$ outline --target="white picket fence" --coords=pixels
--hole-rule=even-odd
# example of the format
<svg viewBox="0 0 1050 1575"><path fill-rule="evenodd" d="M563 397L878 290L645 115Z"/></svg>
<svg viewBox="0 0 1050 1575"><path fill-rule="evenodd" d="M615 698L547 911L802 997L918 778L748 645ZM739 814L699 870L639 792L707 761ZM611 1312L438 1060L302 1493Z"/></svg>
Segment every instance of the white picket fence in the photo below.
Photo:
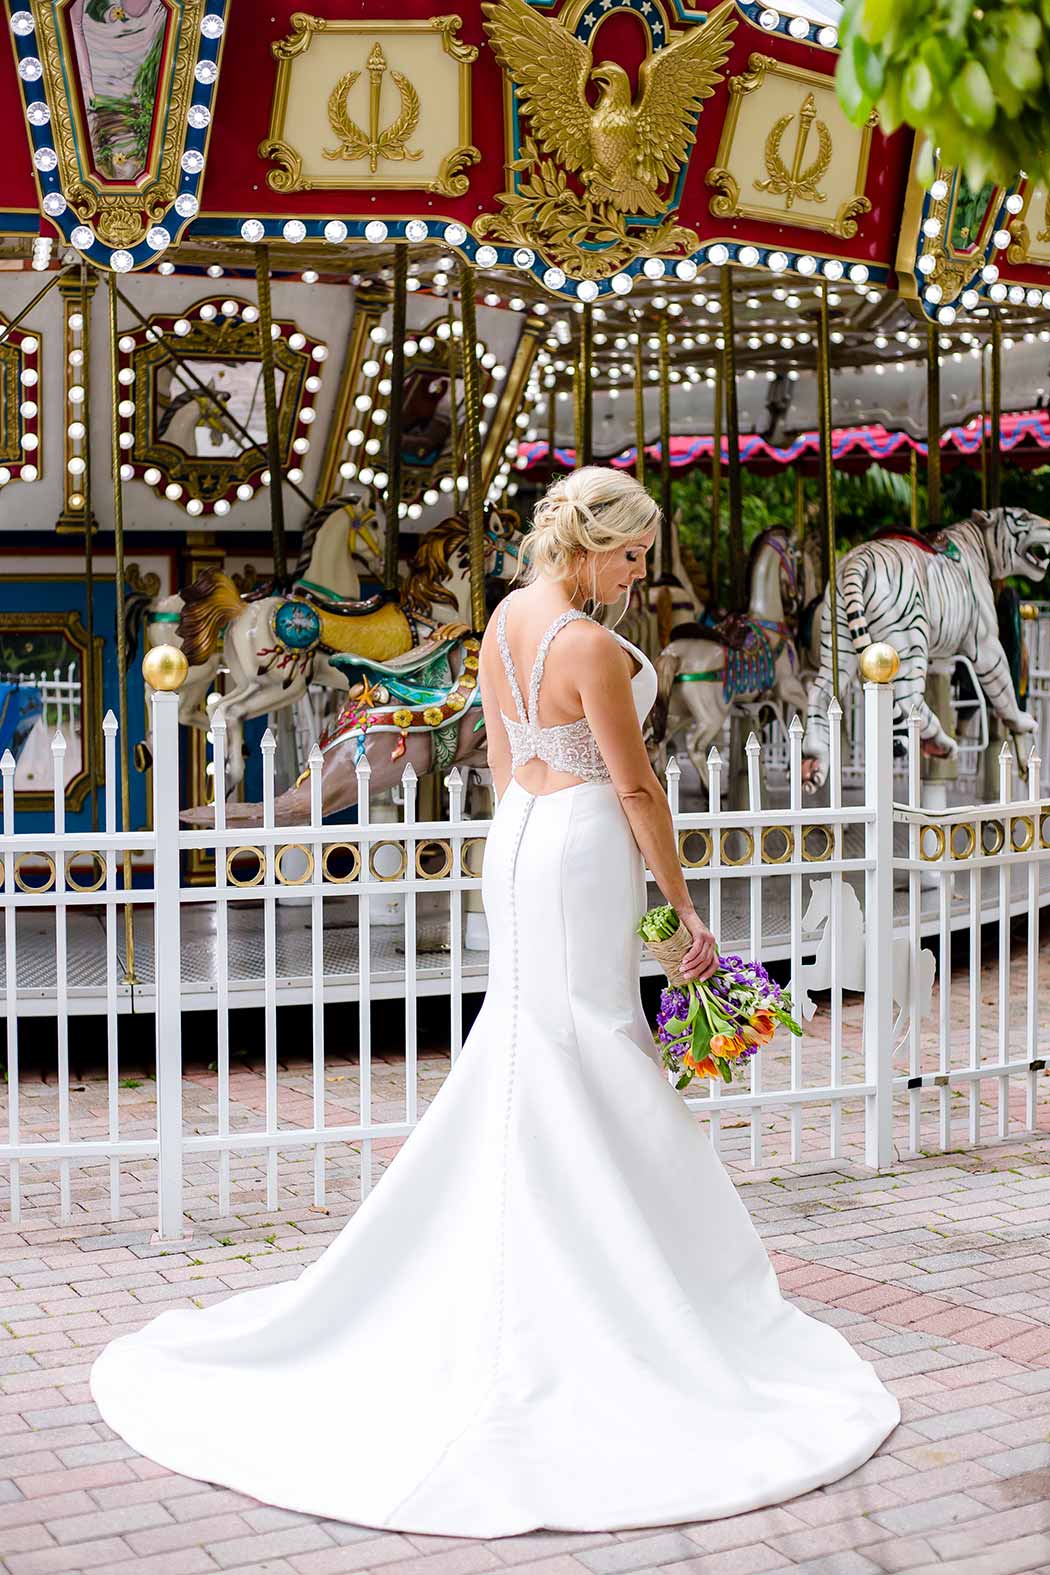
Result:
<svg viewBox="0 0 1050 1575"><path fill-rule="evenodd" d="M69 662L63 675L62 667L36 672L0 673L0 682L9 682L20 687L33 687L39 691L44 718L58 730L74 734L79 732L82 701L82 691L78 662Z"/></svg>
<svg viewBox="0 0 1050 1575"><path fill-rule="evenodd" d="M263 1160L266 1208L277 1208L283 1165L312 1158L313 1201L324 1206L329 1157L359 1152L361 1196L374 1184L376 1166L420 1119L420 1025L445 1009L451 1060L464 1044L464 1000L485 987L486 951L466 944L479 922L480 865L490 821L465 817L463 779L449 774L447 819L418 820L415 775L405 770L400 814L372 801L367 761L358 767L359 819L352 826L322 824L320 755L310 756L311 816L308 826L274 826L274 740L263 739L264 825L226 826L224 729L214 728L217 826L190 830L179 821L177 696L155 694L152 830L117 829L116 719L104 722L105 830L90 836L66 831L62 790L55 789L53 830L25 832L14 823L13 760L4 758L0 882L4 931L0 1009L6 1020L6 1130L0 1161L8 1169L10 1218L57 1173L59 1217L70 1217L76 1184L103 1198L112 1218L123 1218L122 1174L156 1164L160 1237L183 1232L185 1177L216 1168L214 1207L229 1215L240 1162ZM934 813L921 808L917 731L912 730L906 789L895 806L890 690L867 684L863 694L865 773L861 795L844 786L844 726L832 715L829 803L803 796L800 725L789 731L786 783L770 782L757 738L748 743L746 809L727 807L724 763L713 757L707 808L681 809L677 765L669 771L668 792L684 869L724 951L779 963L799 1003L815 991L819 1009L801 1038L785 1035L749 1062L747 1084L694 1083L685 1095L720 1151L737 1153L742 1134L754 1166L856 1156L878 1169L901 1153L973 1144L1036 1126L1045 1034L1039 1011L1039 915L1050 894L1050 802L1040 799L1038 758L1022 783L1004 754L998 803ZM121 1116L119 1019L130 1012L154 1015L157 1099L147 1131ZM326 1108L326 1012L349 1001L358 1015L355 1119L332 1121ZM19 1037L41 1017L53 1018L57 1037L52 1122L23 1113ZM70 1083L70 1026L84 1013L103 1018L108 1048L105 1122ZM184 1122L183 1044L191 1045L201 1012L213 1015L217 1043L214 1120ZM264 1107L254 1119L231 1089L231 1048L245 1006L261 1005ZM309 1007L308 1059L296 1081L296 1116L282 1113L285 1003ZM373 1055L404 1054L403 1106L394 1120L374 1111ZM54 960L50 983L27 980L26 960L45 923ZM262 962L250 980L229 966L237 938L248 932ZM373 1009L400 999L401 1032L375 1043ZM84 986L80 938L89 914L101 981ZM437 921L446 930L447 950L437 967L419 939ZM192 959L202 925L213 938L204 980ZM189 878L193 852L215 853L214 876ZM982 971L982 927L996 925L993 971ZM128 979L127 915L136 919L135 981ZM350 958L332 952L336 922L354 944ZM136 884L125 886L122 865L128 848L136 853ZM290 952L286 914L297 915L300 951ZM1027 916L1012 954L1010 915ZM994 1012L982 1004L988 988L997 991Z"/></svg>

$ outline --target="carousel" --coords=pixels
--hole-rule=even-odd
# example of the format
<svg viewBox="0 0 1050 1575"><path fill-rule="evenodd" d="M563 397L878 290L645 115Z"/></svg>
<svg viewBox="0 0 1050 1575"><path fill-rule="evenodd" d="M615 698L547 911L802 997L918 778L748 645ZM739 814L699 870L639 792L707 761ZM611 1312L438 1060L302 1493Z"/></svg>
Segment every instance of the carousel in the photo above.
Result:
<svg viewBox="0 0 1050 1575"><path fill-rule="evenodd" d="M663 523L645 596L618 623L656 660L662 685L647 739L661 771L675 758L676 791L706 803L714 749L730 799L746 790L748 736L764 741L769 794L786 794L793 722L803 729L804 788L816 803L829 791L829 714L846 718L841 783L863 789L862 673L893 683L895 732L920 731L925 802L934 807L992 792L1004 742L1022 774L1043 717L1048 628L1037 589L1050 562L1050 527L1015 476L1038 469L1050 440L1050 193L1027 179L971 191L961 171L941 166L924 186L913 133L847 121L835 95L838 7L833 0L794 0L790 11L730 0L707 12L680 0L468 0L437 16L422 0L318 0L308 13L276 0L263 20L217 0L5 0L8 45L0 47L0 414L0 731L9 813L26 833L62 817L90 857L99 828L148 828L155 767L149 693L178 691L183 825L306 824L319 774L325 823L354 823L364 759L375 818L403 803L407 770L421 815L441 816L452 768L474 815L490 810L476 655L487 618L515 573L533 499L556 471L595 461L632 468L661 501ZM884 479L883 516L861 541L840 538L842 477L874 471ZM770 475L791 476L791 499L754 526L755 489ZM956 471L970 475L973 506L954 516L943 502ZM214 854L201 844L183 856L186 882L212 878ZM126 853L122 879L131 886L151 860ZM263 764L275 761L269 812Z"/></svg>

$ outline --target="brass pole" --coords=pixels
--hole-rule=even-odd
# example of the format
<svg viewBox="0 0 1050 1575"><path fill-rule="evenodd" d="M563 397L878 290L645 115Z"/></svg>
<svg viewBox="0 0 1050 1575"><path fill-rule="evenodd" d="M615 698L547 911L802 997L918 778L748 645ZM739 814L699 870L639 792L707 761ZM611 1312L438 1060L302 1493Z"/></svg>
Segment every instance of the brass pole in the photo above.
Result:
<svg viewBox="0 0 1050 1575"><path fill-rule="evenodd" d="M551 372L552 381L547 388L547 436L549 476L553 481L556 471L556 421L557 417L556 400L557 391L553 380L555 375Z"/></svg>
<svg viewBox="0 0 1050 1575"><path fill-rule="evenodd" d="M391 392L388 410L387 435L387 481L385 503L384 583L387 590L396 592L398 585L398 554L402 484L402 414L404 390L407 298L407 246L402 243L394 245L392 298L392 338L390 372Z"/></svg>
<svg viewBox="0 0 1050 1575"><path fill-rule="evenodd" d="M739 446L739 428L735 355L735 324L731 269L727 263L721 271L721 295L723 338L723 366L728 454L729 542L732 611L744 611L746 596L742 509L742 491Z"/></svg>
<svg viewBox="0 0 1050 1575"><path fill-rule="evenodd" d="M992 332L991 340L989 461L988 468L988 507L993 510L1001 506L1001 383L1002 361L1002 322L997 310L993 307Z"/></svg>
<svg viewBox="0 0 1050 1575"><path fill-rule="evenodd" d="M659 319L659 387L661 518L660 553L660 579L665 583L672 582L674 575L671 461L670 448L670 383L669 318L665 309Z"/></svg>
<svg viewBox="0 0 1050 1575"><path fill-rule="evenodd" d="M54 274L48 281L10 321L0 327L0 344L4 341L9 334L22 323L38 303L56 284L72 275L73 270L70 268Z"/></svg>
<svg viewBox="0 0 1050 1575"><path fill-rule="evenodd" d="M206 384L196 375L191 366L171 344L165 332L147 320L131 300L117 289L118 302L133 315L141 328L148 328L153 336L154 345L169 361L179 369L181 376L194 385L198 392L223 413L225 421L246 441L246 448L259 448L258 443L249 431ZM286 476L284 482L312 511L316 504L311 498Z"/></svg>
<svg viewBox="0 0 1050 1575"><path fill-rule="evenodd" d="M987 424L988 411L987 402L987 374L985 356L985 345L980 346L980 453L981 475L981 506L985 511L988 507L988 457Z"/></svg>
<svg viewBox="0 0 1050 1575"><path fill-rule="evenodd" d="M455 317L453 293L449 291L447 306L447 318L449 330L448 343L448 360L450 415L450 439L452 455L452 476L454 483L459 475L461 462L458 412L456 366L457 357L456 338L454 331ZM458 490L455 494L458 508Z"/></svg>
<svg viewBox="0 0 1050 1575"><path fill-rule="evenodd" d="M830 369L830 351L827 280L821 280L818 344L818 404L820 420L820 453L829 593L834 698L839 699L839 665L834 479L832 459L832 411Z"/></svg>
<svg viewBox="0 0 1050 1575"><path fill-rule="evenodd" d="M82 260L80 264L79 294L82 323L81 334L84 398L81 417L85 430L83 453L85 464L81 487L83 499L84 535L85 619L88 655L84 674L82 717L91 804L92 829L98 831L97 742L92 724L94 715L94 584L93 539L95 524L92 512L90 395L91 391L90 352L90 312L94 286L89 289L87 264Z"/></svg>
<svg viewBox="0 0 1050 1575"><path fill-rule="evenodd" d="M583 442L583 423L582 400L581 351L579 347L573 363L573 407L574 425L573 446L574 468L580 468Z"/></svg>
<svg viewBox="0 0 1050 1575"><path fill-rule="evenodd" d="M581 435L579 464L590 465L593 461L593 311L591 302L585 302L582 307L580 327L580 393Z"/></svg>
<svg viewBox="0 0 1050 1575"><path fill-rule="evenodd" d="M119 413L120 385L118 381L119 361L119 339L116 276L111 271L108 275L111 378L111 459L113 482L116 612L116 643L119 727L119 758L122 828L125 834L130 834L130 789L128 771L129 724L128 719L124 536ZM129 902L125 907L125 983L137 983L134 958L134 907ZM123 853L123 874L125 890L130 891L132 886L131 849L126 846Z"/></svg>
<svg viewBox="0 0 1050 1575"><path fill-rule="evenodd" d="M273 549L273 579L275 589L285 589L287 585L287 569L283 504L283 484L276 394L270 285L269 250L266 244L256 246L256 270L263 393L265 410L270 481L270 508Z"/></svg>
<svg viewBox="0 0 1050 1575"><path fill-rule="evenodd" d="M941 525L941 455L940 444L941 422L939 330L931 323L927 328L927 484L928 488L927 523L932 529Z"/></svg>
<svg viewBox="0 0 1050 1575"><path fill-rule="evenodd" d="M460 293L462 325L462 348L465 408L464 412L468 489L468 538L470 582L471 624L476 633L482 631L486 621L484 575L485 550L481 466L481 439L479 430L481 415L480 388L477 354L475 275L471 264L463 259L460 264Z"/></svg>
<svg viewBox="0 0 1050 1575"><path fill-rule="evenodd" d="M722 463L721 458L724 387L722 361L716 363L713 421L713 438L711 472L711 511L709 564L710 606L719 607L719 571L722 504Z"/></svg>
<svg viewBox="0 0 1050 1575"><path fill-rule="evenodd" d="M636 479L644 485L646 464L645 445L645 428L643 347L641 325L639 324L635 337L634 349L635 393L635 430L636 450L635 471Z"/></svg>
<svg viewBox="0 0 1050 1575"><path fill-rule="evenodd" d="M917 461L917 452L913 446L910 450L909 470L910 478L910 526L912 531L917 533L919 528L918 466Z"/></svg>

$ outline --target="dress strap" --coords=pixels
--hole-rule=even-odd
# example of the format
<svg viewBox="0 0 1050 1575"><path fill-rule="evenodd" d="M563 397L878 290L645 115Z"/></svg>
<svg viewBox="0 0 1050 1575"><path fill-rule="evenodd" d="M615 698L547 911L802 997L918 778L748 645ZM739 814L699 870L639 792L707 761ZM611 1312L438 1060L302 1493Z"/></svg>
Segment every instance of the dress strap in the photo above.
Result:
<svg viewBox="0 0 1050 1575"><path fill-rule="evenodd" d="M558 616L545 632L539 644L530 680L527 719L534 725L538 725L537 718L539 688L543 674L547 652L551 643L561 628L571 621L588 616L578 609L570 608Z"/></svg>
<svg viewBox="0 0 1050 1575"><path fill-rule="evenodd" d="M497 643L511 692L520 720L525 723L528 719L517 680L506 634L505 626L507 609L511 596L504 597L498 608L496 624Z"/></svg>

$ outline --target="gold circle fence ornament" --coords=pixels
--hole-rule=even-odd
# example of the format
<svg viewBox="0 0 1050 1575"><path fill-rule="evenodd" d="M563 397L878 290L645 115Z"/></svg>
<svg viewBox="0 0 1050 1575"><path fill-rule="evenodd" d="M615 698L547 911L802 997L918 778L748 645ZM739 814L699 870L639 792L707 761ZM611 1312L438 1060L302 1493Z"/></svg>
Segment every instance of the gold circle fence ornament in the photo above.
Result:
<svg viewBox="0 0 1050 1575"><path fill-rule="evenodd" d="M1010 843L1012 851L1018 853L1024 853L1032 847L1036 834L1033 816L1023 815L1010 818ZM1023 828L1022 839L1018 841L1017 830L1019 826Z"/></svg>
<svg viewBox="0 0 1050 1575"><path fill-rule="evenodd" d="M322 874L325 881L332 884L348 884L357 880L361 867L360 851L357 845L345 843L332 843L325 848L321 862ZM340 874L334 873L331 867L331 860L335 854L349 854L351 858L351 867L347 873Z"/></svg>
<svg viewBox="0 0 1050 1575"><path fill-rule="evenodd" d="M241 888L250 888L263 883L266 871L266 860L262 848L250 845L245 845L230 849L227 854L226 863L227 878L231 885ZM246 855L253 855L257 861L257 868L250 878L242 878L235 873L234 864L237 858Z"/></svg>
<svg viewBox="0 0 1050 1575"><path fill-rule="evenodd" d="M450 842L435 839L420 843L415 850L415 870L421 879L433 881L446 878L451 872L453 865L453 854ZM435 849L442 857L442 864L440 868L428 871L424 866L423 859L429 849Z"/></svg>
<svg viewBox="0 0 1050 1575"><path fill-rule="evenodd" d="M948 843L951 859L958 861L969 860L973 855L976 847L977 837L976 826L972 823L958 823L950 828ZM958 841L961 833L963 841Z"/></svg>
<svg viewBox="0 0 1050 1575"><path fill-rule="evenodd" d="M1039 821L1039 843L1042 848L1050 847L1050 841L1046 834L1048 825L1050 825L1050 811L1045 810L1040 812Z"/></svg>
<svg viewBox="0 0 1050 1575"><path fill-rule="evenodd" d="M919 838L919 855L921 860L925 862L938 862L943 858L946 846L946 838L944 829L936 825L925 825L920 829ZM933 851L928 851L927 842L928 835L933 837Z"/></svg>
<svg viewBox="0 0 1050 1575"><path fill-rule="evenodd" d="M389 839L377 842L372 845L369 856L369 875L374 879L385 882L400 880L405 874L407 867L407 857L405 847L401 842ZM398 855L398 868L390 874L381 874L376 868L376 856L380 850L387 848L395 849Z"/></svg>
<svg viewBox="0 0 1050 1575"><path fill-rule="evenodd" d="M896 676L900 665L900 657L893 645L883 642L878 642L867 647L861 654L859 660L860 671L865 681L881 684L891 683Z"/></svg>
<svg viewBox="0 0 1050 1575"><path fill-rule="evenodd" d="M280 847L276 854L274 864L275 879L280 884L290 886L304 885L311 881L314 875L315 863L313 851L302 844L288 844ZM307 861L305 872L298 877L284 875L283 864L286 855L294 851L302 852Z"/></svg>
<svg viewBox="0 0 1050 1575"><path fill-rule="evenodd" d="M486 838L482 837L465 839L460 849L461 863L461 873L468 877L481 877L485 850ZM477 853L477 868L472 864Z"/></svg>
<svg viewBox="0 0 1050 1575"><path fill-rule="evenodd" d="M994 857L1002 851L1006 841L1006 834L1005 827L1002 821L992 820L984 820L981 827L981 844L983 853L987 856Z"/></svg>
<svg viewBox="0 0 1050 1575"><path fill-rule="evenodd" d="M831 858L834 846L834 839L831 827L820 825L811 825L801 828L801 850L803 860L807 862L822 862ZM823 843L814 850L809 839L815 836L823 837Z"/></svg>
<svg viewBox="0 0 1050 1575"><path fill-rule="evenodd" d="M188 673L189 666L185 653L174 645L161 645L153 646L143 658L142 667L143 677L152 690L159 692L175 692L181 687Z"/></svg>
<svg viewBox="0 0 1050 1575"><path fill-rule="evenodd" d="M794 852L794 833L789 826L768 826L762 828L760 840L761 855L763 863L777 865L790 862ZM767 845L767 839L778 838L782 840L783 846L780 852L771 853Z"/></svg>
<svg viewBox="0 0 1050 1575"><path fill-rule="evenodd" d="M28 853L17 856L14 865L14 878L17 888L29 894L39 894L52 890L56 881L56 865L51 855L46 853ZM21 872L27 860L37 860L43 860L47 867L48 872L46 882L42 884L35 884L24 879Z"/></svg>
<svg viewBox="0 0 1050 1575"><path fill-rule="evenodd" d="M106 859L98 850L85 850L70 853L66 858L65 870L66 886L74 892L89 893L99 890L105 882L107 873ZM79 881L74 874L74 860L88 858L97 874L97 878L89 881Z"/></svg>
<svg viewBox="0 0 1050 1575"><path fill-rule="evenodd" d="M711 859L713 847L711 833L703 829L688 829L679 832L678 837L679 858L682 867L689 869L699 869L707 866ZM687 851L688 842L692 838L698 839L702 850L699 857L690 857Z"/></svg>
<svg viewBox="0 0 1050 1575"><path fill-rule="evenodd" d="M1038 608L1032 602L1021 602L1018 609L1021 620L1026 621L1037 621L1039 616Z"/></svg>
<svg viewBox="0 0 1050 1575"><path fill-rule="evenodd" d="M732 868L741 866L753 860L755 847L755 840L754 835L750 830L743 828L723 830L720 835L719 845L721 862L724 866ZM734 836L741 836L747 844L744 853L734 858L726 852L728 839Z"/></svg>

